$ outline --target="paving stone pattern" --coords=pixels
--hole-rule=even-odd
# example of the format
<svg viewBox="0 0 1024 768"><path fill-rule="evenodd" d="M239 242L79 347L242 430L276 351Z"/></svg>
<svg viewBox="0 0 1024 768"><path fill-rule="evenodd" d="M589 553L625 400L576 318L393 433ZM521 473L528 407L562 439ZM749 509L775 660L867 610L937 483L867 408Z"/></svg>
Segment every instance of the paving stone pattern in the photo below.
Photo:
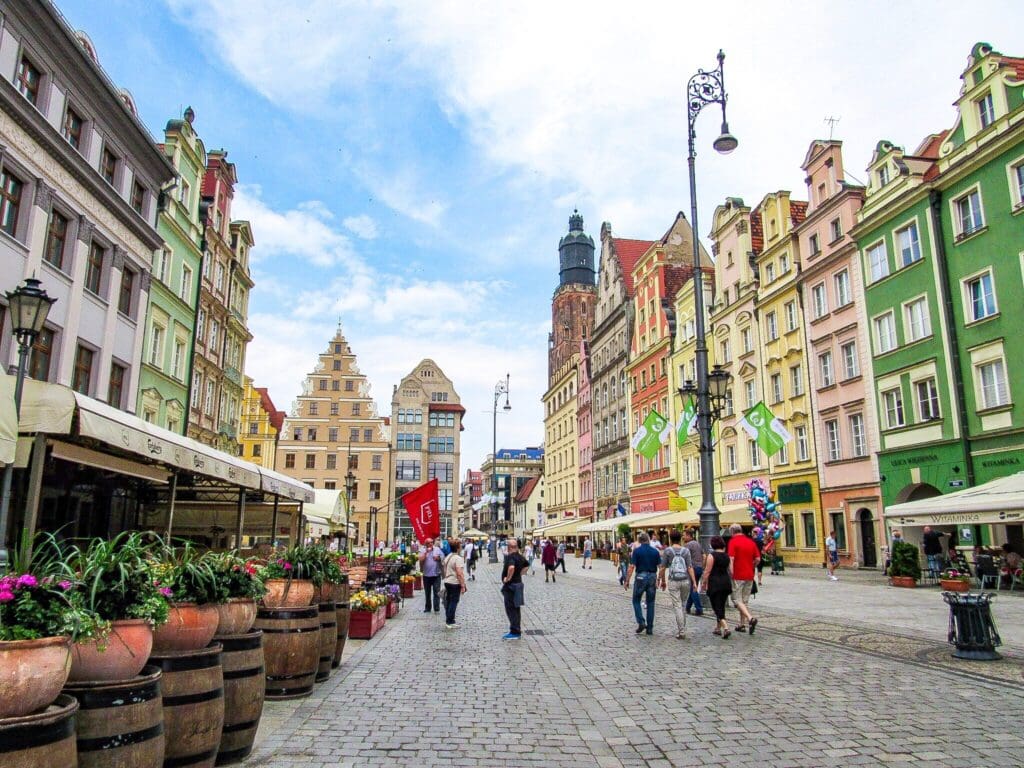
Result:
<svg viewBox="0 0 1024 768"><path fill-rule="evenodd" d="M824 641L772 629L773 616L762 623L754 637L735 634L726 642L712 635L710 621L690 619L688 639L677 641L672 617L659 600L655 636L635 636L631 608L623 590L575 575L547 585L537 576L527 578L524 630L543 630L518 641L501 641L506 626L497 585L497 566L483 566L459 609L460 630L446 631L439 614L423 614L420 592L376 638L354 649L334 676L303 701L270 703L249 766L546 766L557 764L577 768L625 766L733 766L737 768L840 765L999 766L1019 764L1024 745L1020 727L1021 695L1017 688L919 662L911 664L877 653L866 653L826 637Z"/></svg>

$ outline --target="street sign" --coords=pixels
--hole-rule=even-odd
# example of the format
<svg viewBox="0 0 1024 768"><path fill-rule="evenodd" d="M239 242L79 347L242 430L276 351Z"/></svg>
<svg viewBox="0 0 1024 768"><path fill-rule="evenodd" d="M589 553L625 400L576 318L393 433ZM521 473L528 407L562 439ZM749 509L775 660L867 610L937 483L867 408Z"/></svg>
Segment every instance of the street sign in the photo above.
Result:
<svg viewBox="0 0 1024 768"><path fill-rule="evenodd" d="M964 480L960 479L955 479L948 482L949 487L958 488L964 486Z"/></svg>

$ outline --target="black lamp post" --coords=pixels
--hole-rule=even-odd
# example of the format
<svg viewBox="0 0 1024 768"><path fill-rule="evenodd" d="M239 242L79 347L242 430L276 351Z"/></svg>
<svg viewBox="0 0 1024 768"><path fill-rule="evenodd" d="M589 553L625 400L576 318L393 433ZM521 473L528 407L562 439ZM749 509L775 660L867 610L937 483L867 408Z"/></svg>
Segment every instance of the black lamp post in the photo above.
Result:
<svg viewBox="0 0 1024 768"><path fill-rule="evenodd" d="M496 532L497 526L497 466L496 443L496 429L498 405L501 395L505 395L504 411L508 413L511 409L508 396L509 392L510 377L508 372L504 381L498 381L494 389L493 412L491 494L492 524ZM489 548L489 563L497 563L497 537L495 541L493 548Z"/></svg>
<svg viewBox="0 0 1024 768"><path fill-rule="evenodd" d="M48 296L45 290L40 287L40 281L34 278L29 278L12 292L6 292L10 312L12 332L19 345L19 354L14 397L16 418L20 419L20 409L28 356L30 350L36 338L43 328L51 306L57 300ZM4 570L8 563L8 553L6 548L13 473L13 462L4 468L0 501L0 571Z"/></svg>
<svg viewBox="0 0 1024 768"><path fill-rule="evenodd" d="M711 437L711 426L717 412L712 410L712 386L719 387L719 400L724 399L731 374L716 366L715 376L709 375L703 285L699 249L695 168L695 121L702 109L709 104L720 104L722 109L721 135L713 142L714 149L723 155L732 152L738 145L737 139L730 133L726 117L727 95L724 86L724 53L719 50L717 69L709 71L699 70L687 83L688 119L688 165L691 202L691 224L693 231L694 292L696 323L696 383L697 427L700 444L700 454L702 505L699 511L701 544L709 551L711 537L718 535L720 530L720 515L714 496L713 447Z"/></svg>
<svg viewBox="0 0 1024 768"><path fill-rule="evenodd" d="M345 479L346 501L345 531L347 556L351 559L352 549L350 525L352 510L352 497L355 485L356 479L351 469L350 463Z"/></svg>

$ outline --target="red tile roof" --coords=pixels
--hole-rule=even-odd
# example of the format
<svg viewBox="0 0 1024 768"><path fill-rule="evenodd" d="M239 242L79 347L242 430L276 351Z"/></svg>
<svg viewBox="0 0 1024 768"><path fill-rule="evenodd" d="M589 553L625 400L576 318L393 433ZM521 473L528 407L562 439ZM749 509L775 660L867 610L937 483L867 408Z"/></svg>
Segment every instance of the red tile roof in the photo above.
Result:
<svg viewBox="0 0 1024 768"><path fill-rule="evenodd" d="M1003 65L1006 65L1013 69L1017 80L1024 80L1024 58L1019 58L1002 56L999 62Z"/></svg>
<svg viewBox="0 0 1024 768"><path fill-rule="evenodd" d="M268 415L269 421L279 433L283 427L283 422L287 414L283 411L277 410L270 396L267 388L262 387L258 387L254 390L259 393L262 408Z"/></svg>
<svg viewBox="0 0 1024 768"><path fill-rule="evenodd" d="M808 202L804 201L798 201L790 200L790 208L791 222L793 226L797 226L806 219L806 215L808 206Z"/></svg>
<svg viewBox="0 0 1024 768"><path fill-rule="evenodd" d="M612 250L619 262L623 275L627 296L631 298L634 294L634 287L632 277L633 268L642 255L653 245L655 241L618 238L611 238Z"/></svg>
<svg viewBox="0 0 1024 768"><path fill-rule="evenodd" d="M929 136L923 140L915 152L915 156L926 159L937 160L939 156L939 150L949 133L948 129ZM938 177L939 173L938 162L933 162L925 172L922 177L924 181L930 181Z"/></svg>
<svg viewBox="0 0 1024 768"><path fill-rule="evenodd" d="M752 212L750 218L751 246L754 254L757 255L763 250L764 244L764 239L763 224L759 208Z"/></svg>
<svg viewBox="0 0 1024 768"><path fill-rule="evenodd" d="M428 411L435 411L456 412L464 414L466 411L462 405L455 403L445 403L441 402L439 403L431 402L428 407Z"/></svg>
<svg viewBox="0 0 1024 768"><path fill-rule="evenodd" d="M693 277L693 269L691 265L666 265L665 270L665 298L674 299L677 294L684 284Z"/></svg>
<svg viewBox="0 0 1024 768"><path fill-rule="evenodd" d="M516 495L513 502L524 502L528 501L530 495L539 481L539 477L530 477L527 481Z"/></svg>

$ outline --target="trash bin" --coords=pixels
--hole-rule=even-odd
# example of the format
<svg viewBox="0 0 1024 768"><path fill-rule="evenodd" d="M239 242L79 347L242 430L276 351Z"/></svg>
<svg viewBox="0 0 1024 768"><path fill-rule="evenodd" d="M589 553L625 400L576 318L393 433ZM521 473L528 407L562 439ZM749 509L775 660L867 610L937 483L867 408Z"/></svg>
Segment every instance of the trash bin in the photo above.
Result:
<svg viewBox="0 0 1024 768"><path fill-rule="evenodd" d="M950 607L948 642L955 645L954 657L971 660L996 660L1001 658L994 648L1002 644L991 614L990 605L993 595L988 593L966 593L942 592L943 598Z"/></svg>

